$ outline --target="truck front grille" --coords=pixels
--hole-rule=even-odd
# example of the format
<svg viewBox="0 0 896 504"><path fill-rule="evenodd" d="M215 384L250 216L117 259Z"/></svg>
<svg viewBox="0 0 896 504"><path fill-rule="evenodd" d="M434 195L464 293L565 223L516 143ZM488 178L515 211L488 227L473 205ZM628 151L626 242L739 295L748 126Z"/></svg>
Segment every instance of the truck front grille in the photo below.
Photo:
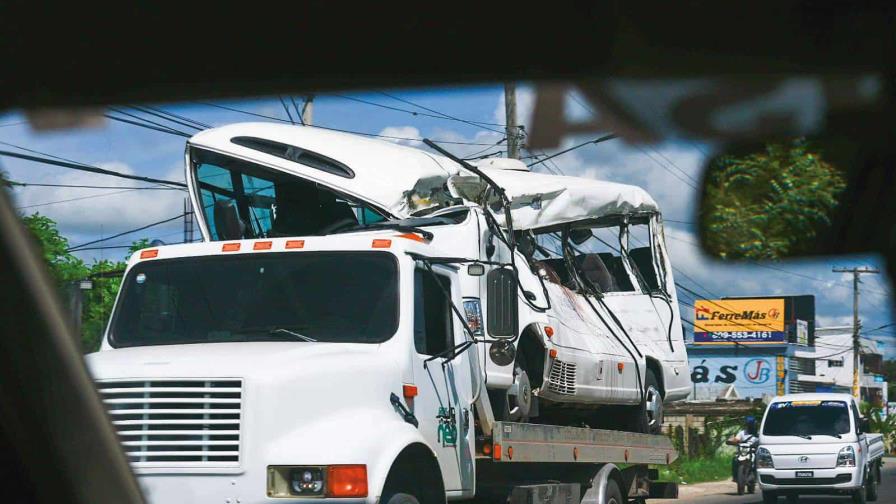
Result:
<svg viewBox="0 0 896 504"><path fill-rule="evenodd" d="M241 380L237 379L173 379L169 380L120 380L99 382L97 386L126 453L133 464L139 466L238 466L240 459Z"/></svg>
<svg viewBox="0 0 896 504"><path fill-rule="evenodd" d="M549 375L548 388L551 391L558 394L571 395L575 394L576 386L576 364L562 361L555 358L552 362Z"/></svg>

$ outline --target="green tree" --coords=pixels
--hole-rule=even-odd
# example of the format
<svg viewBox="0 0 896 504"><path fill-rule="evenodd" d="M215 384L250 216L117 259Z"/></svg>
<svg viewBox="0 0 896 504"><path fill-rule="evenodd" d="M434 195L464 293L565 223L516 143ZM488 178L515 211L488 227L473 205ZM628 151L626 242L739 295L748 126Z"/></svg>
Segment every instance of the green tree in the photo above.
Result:
<svg viewBox="0 0 896 504"><path fill-rule="evenodd" d="M22 218L23 222L35 238L43 252L43 256L59 288L62 300L67 303L70 298L70 290L74 281L90 278L93 282L93 289L84 292L81 333L82 349L87 353L98 349L114 304L126 263L121 261L100 260L88 265L68 251L69 247L68 240L59 233L56 222L48 217L36 213ZM148 247L148 239L140 239L130 246L130 253Z"/></svg>
<svg viewBox="0 0 896 504"><path fill-rule="evenodd" d="M68 252L69 244L68 240L59 233L56 222L48 217L36 213L31 215L23 217L23 222L35 238L43 253L44 258L55 280L60 288L65 288L69 282L84 278L89 270L82 260Z"/></svg>
<svg viewBox="0 0 896 504"><path fill-rule="evenodd" d="M705 185L702 225L705 245L709 251L723 258L761 259L778 259L794 253L807 251L819 228L830 224L829 216L838 203L838 196L844 189L846 184L840 171L822 159L819 153L813 151L805 140L800 139L784 144L768 144L764 151L740 157L729 156L720 158L710 167Z"/></svg>

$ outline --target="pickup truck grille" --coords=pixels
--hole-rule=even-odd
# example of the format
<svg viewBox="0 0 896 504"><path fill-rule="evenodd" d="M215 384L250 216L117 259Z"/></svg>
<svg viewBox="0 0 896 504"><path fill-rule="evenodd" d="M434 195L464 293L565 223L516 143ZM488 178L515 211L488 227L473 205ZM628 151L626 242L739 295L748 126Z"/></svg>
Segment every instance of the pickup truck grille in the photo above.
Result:
<svg viewBox="0 0 896 504"><path fill-rule="evenodd" d="M238 466L240 453L240 429L242 390L241 381L237 379L175 379L171 380L148 380L102 381L97 386L126 452L132 463L139 466Z"/></svg>

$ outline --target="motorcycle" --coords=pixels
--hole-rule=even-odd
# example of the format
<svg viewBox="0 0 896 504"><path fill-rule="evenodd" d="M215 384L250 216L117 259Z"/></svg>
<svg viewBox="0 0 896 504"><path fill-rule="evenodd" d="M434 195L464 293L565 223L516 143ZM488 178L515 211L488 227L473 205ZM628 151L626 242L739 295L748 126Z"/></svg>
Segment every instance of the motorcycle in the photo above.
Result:
<svg viewBox="0 0 896 504"><path fill-rule="evenodd" d="M743 495L745 490L751 494L755 493L756 483L755 458L756 447L754 443L750 442L738 443L737 451L735 455L737 463L736 477L737 489L738 495Z"/></svg>

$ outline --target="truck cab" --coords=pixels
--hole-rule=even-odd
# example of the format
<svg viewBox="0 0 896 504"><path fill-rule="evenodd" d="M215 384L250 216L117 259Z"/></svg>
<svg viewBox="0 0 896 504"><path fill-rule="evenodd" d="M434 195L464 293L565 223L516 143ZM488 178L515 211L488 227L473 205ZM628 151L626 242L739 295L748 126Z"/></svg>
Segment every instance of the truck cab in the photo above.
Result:
<svg viewBox="0 0 896 504"><path fill-rule="evenodd" d="M427 495L471 496L474 488L474 402L484 389L474 350L458 346L470 340L453 311L464 304L460 294L460 273L457 267L423 262L418 258L433 255L433 248L401 233L386 231L347 236L214 242L146 249L131 258L102 351L88 356L88 363L134 467L153 502L268 502L268 498L328 497L373 502L391 492L415 493L422 502L444 500Z"/></svg>
<svg viewBox="0 0 896 504"><path fill-rule="evenodd" d="M765 502L775 502L778 496L813 494L851 495L854 501L877 500L877 485L880 480L880 465L884 450L881 435L868 433L868 422L860 416L857 402L850 394L813 393L778 396L768 405L759 431L759 445L756 456L757 473Z"/></svg>

